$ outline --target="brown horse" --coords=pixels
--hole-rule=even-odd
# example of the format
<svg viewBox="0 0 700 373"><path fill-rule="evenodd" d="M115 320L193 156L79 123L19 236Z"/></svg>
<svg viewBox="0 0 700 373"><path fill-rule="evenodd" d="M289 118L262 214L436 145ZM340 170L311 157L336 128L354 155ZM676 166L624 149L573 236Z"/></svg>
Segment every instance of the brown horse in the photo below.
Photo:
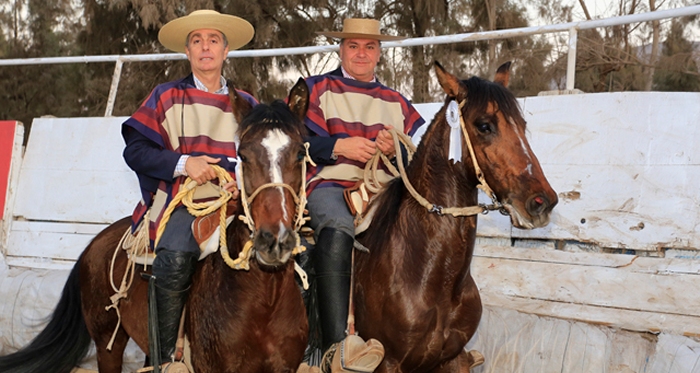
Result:
<svg viewBox="0 0 700 373"><path fill-rule="evenodd" d="M469 372L474 359L463 349L478 327L482 310L478 289L471 275L470 268L476 234L477 211L468 216L450 216L448 207L474 207L478 205L478 184L488 184L497 200L495 206L508 212L515 227L529 229L548 225L550 213L558 201L526 139L526 125L514 95L506 89L510 64L501 65L494 83L475 77L460 81L436 63L436 75L447 96L444 106L436 115L423 137L410 164L406 169L407 182L399 178L392 181L369 208L375 214L367 230L355 238L371 252L355 254L353 299L357 331L361 337L378 339L385 346L385 358L375 372ZM450 127L446 119L448 104L456 102L463 127L460 132L462 152L458 162L449 161ZM408 184L412 185L421 202L409 191ZM483 171L483 183L477 175L479 168Z"/></svg>
<svg viewBox="0 0 700 373"><path fill-rule="evenodd" d="M186 307L185 328L190 344L192 365L197 373L244 372L295 372L302 359L308 333L304 307L295 277L293 261L288 260L296 243L296 211L305 199L296 194L301 191L306 150L303 144L304 126L302 122L308 103L308 88L301 78L288 97L289 107L280 100L269 106L261 104L252 109L232 88L231 101L239 124L241 171L244 181L242 192L250 191L248 211L254 233L245 222L235 218L226 231L231 256L235 257L248 240L253 240L255 254L248 271L232 270L217 252L199 263ZM99 233L80 256L68 279L59 303L47 327L28 346L14 354L0 358L0 371L6 373L68 373L86 355L92 337L96 344L99 373L121 373L124 350L130 337L148 355L147 308L147 281L140 278L144 267L137 266L135 279L127 295L120 303L121 323L110 351L107 346L117 325L117 312L105 310L113 293L109 278L121 279L127 264L127 256L122 249L118 255L114 273L110 274L111 258L123 233L129 228L130 220L125 217ZM240 198L237 212L245 210Z"/></svg>

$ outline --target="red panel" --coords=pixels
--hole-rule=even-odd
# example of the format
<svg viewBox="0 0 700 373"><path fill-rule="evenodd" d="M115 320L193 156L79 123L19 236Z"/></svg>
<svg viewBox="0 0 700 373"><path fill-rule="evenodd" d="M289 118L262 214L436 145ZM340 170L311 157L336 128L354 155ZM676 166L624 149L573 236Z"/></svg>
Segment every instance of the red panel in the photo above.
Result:
<svg viewBox="0 0 700 373"><path fill-rule="evenodd" d="M12 153L14 146L14 139L15 135L16 121L0 121L0 219L4 218L3 217L5 207L10 169L12 158Z"/></svg>

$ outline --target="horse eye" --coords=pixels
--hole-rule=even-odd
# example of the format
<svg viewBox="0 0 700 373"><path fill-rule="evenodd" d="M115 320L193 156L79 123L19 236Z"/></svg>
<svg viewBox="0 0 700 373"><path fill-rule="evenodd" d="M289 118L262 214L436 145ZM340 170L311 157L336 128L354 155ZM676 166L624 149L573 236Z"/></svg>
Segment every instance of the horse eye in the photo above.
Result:
<svg viewBox="0 0 700 373"><path fill-rule="evenodd" d="M304 160L306 156L306 152L302 150L300 151L299 151L297 156L298 160L299 161L300 161Z"/></svg>
<svg viewBox="0 0 700 373"><path fill-rule="evenodd" d="M490 122L486 121L480 121L475 124L475 125L478 131L483 134L489 134L493 132L493 130Z"/></svg>
<svg viewBox="0 0 700 373"><path fill-rule="evenodd" d="M246 163L247 161L247 157L246 157L243 155L239 153L238 155L241 161L241 162Z"/></svg>

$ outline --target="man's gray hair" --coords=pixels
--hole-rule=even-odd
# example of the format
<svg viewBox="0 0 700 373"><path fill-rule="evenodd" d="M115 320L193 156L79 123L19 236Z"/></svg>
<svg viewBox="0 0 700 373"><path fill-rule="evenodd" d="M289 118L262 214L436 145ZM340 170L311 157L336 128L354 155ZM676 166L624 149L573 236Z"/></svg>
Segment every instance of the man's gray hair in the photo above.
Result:
<svg viewBox="0 0 700 373"><path fill-rule="evenodd" d="M228 46L228 40L226 36L223 32L219 31L222 36L224 43L224 47ZM187 35L185 46L187 49L189 45L190 37L193 31Z"/></svg>

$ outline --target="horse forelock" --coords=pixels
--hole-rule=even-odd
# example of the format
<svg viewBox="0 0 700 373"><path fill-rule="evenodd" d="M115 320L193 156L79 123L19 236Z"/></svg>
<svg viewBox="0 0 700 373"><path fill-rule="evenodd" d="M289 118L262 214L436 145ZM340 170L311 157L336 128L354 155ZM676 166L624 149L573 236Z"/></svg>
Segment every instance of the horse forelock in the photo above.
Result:
<svg viewBox="0 0 700 373"><path fill-rule="evenodd" d="M511 118L517 126L522 126L525 130L525 124L520 107L515 97L510 90L500 84L496 83L475 76L465 80L460 81L467 87L467 103L478 111L485 111L489 104L495 104L499 111L503 114L505 118Z"/></svg>
<svg viewBox="0 0 700 373"><path fill-rule="evenodd" d="M244 137L258 133L263 133L271 130L278 129L285 133L298 137L296 140L300 139L305 133L305 129L298 118L290 111L286 103L281 100L276 100L270 104L257 104L251 111L239 124L238 133L240 140L245 141Z"/></svg>

